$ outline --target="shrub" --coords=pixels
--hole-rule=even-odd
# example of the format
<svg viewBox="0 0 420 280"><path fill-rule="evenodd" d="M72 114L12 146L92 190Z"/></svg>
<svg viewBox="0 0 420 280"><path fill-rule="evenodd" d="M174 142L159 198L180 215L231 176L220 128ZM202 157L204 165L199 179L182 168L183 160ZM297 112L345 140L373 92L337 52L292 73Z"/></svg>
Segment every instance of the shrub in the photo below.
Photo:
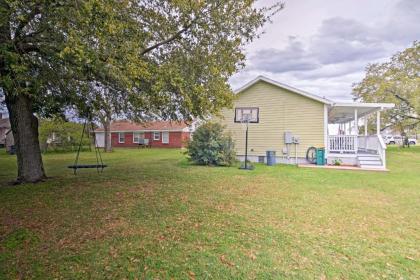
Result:
<svg viewBox="0 0 420 280"><path fill-rule="evenodd" d="M236 161L236 155L234 149L234 144L231 136L225 133L222 125L215 123L210 123L210 122L202 125L194 132L192 140L188 143L187 152L191 160L197 164L204 165L230 166Z"/></svg>
<svg viewBox="0 0 420 280"><path fill-rule="evenodd" d="M78 149L80 138L83 128L83 124L71 122L57 118L55 119L41 119L39 129L39 138L41 150L44 152L50 151L53 152L59 152L74 151ZM89 139L86 130L85 136L82 142L82 149L88 148L91 142Z"/></svg>

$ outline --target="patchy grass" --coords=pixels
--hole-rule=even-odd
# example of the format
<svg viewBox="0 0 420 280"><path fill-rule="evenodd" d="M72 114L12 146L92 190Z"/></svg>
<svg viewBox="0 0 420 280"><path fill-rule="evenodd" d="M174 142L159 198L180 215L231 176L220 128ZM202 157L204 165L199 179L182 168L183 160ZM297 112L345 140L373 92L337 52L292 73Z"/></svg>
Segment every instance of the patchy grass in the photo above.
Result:
<svg viewBox="0 0 420 280"><path fill-rule="evenodd" d="M15 157L0 153L0 278L131 279L258 279L286 278L309 279L364 279L368 278L409 279L420 279L420 147L406 149L391 148L388 152L389 173L304 169L281 165L273 167L258 165L254 171L243 171L236 168L214 168L189 165L180 150L118 150L103 157L109 167L99 176L95 170L83 170L76 176L65 166L73 162L74 154L48 154L44 156L46 170L52 179L36 185L8 186L7 182L13 179L16 173ZM86 152L80 156L83 161L93 161L95 154Z"/></svg>

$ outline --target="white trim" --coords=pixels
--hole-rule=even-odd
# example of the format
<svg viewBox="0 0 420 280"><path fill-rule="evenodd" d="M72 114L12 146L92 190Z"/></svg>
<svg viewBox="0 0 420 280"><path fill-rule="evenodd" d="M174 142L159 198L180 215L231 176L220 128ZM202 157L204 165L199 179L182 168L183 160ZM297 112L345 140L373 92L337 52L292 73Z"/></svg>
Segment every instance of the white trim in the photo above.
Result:
<svg viewBox="0 0 420 280"><path fill-rule="evenodd" d="M322 103L332 105L333 101L318 96L298 89L282 83L276 81L263 76L259 76L247 83L243 86L235 90L234 93L237 94L247 89L253 85L260 81L263 81L273 85L290 91L295 93L306 97L317 101Z"/></svg>
<svg viewBox="0 0 420 280"><path fill-rule="evenodd" d="M164 131L160 134L162 134L161 136L162 140L162 144L169 144L169 141L170 135L169 131ZM165 143L164 140L165 139L164 135L167 134L167 140Z"/></svg>
<svg viewBox="0 0 420 280"><path fill-rule="evenodd" d="M352 102L348 102L340 103L342 102L337 102L332 104L333 107L356 107L360 108L369 107L383 109L394 108L395 106L395 104L391 103L366 103Z"/></svg>
<svg viewBox="0 0 420 280"><path fill-rule="evenodd" d="M328 156L328 108L327 104L324 104L324 142L325 154L325 158L329 157Z"/></svg>
<svg viewBox="0 0 420 280"><path fill-rule="evenodd" d="M119 132L118 135L118 143L120 144L125 143L125 133L123 132ZM119 135L123 134L124 136L124 141L121 141L121 136Z"/></svg>
<svg viewBox="0 0 420 280"><path fill-rule="evenodd" d="M377 134L379 137L380 133L380 111L377 111L377 115L376 126Z"/></svg>
<svg viewBox="0 0 420 280"><path fill-rule="evenodd" d="M153 131L153 141L160 141L161 137L161 131ZM156 138L156 135L158 135L158 138Z"/></svg>

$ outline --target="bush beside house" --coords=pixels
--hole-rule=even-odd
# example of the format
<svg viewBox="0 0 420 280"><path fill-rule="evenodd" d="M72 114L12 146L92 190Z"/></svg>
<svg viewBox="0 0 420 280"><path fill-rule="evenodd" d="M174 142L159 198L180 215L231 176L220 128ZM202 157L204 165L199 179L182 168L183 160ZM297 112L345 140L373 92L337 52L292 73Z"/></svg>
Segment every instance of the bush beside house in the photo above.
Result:
<svg viewBox="0 0 420 280"><path fill-rule="evenodd" d="M204 165L228 166L233 164L236 160L233 140L230 136L224 132L223 126L217 123L211 123L209 122L199 127L195 132L192 140L188 143L187 150L190 160L197 164Z"/></svg>

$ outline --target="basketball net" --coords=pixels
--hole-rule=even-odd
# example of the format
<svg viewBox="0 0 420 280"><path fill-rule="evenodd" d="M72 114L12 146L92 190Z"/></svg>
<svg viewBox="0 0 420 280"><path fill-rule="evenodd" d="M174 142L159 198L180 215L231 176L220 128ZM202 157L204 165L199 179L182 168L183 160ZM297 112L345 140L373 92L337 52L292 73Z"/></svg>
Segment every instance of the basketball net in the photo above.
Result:
<svg viewBox="0 0 420 280"><path fill-rule="evenodd" d="M251 119L251 114L243 114L241 121L241 126L243 131L247 131L246 130Z"/></svg>

